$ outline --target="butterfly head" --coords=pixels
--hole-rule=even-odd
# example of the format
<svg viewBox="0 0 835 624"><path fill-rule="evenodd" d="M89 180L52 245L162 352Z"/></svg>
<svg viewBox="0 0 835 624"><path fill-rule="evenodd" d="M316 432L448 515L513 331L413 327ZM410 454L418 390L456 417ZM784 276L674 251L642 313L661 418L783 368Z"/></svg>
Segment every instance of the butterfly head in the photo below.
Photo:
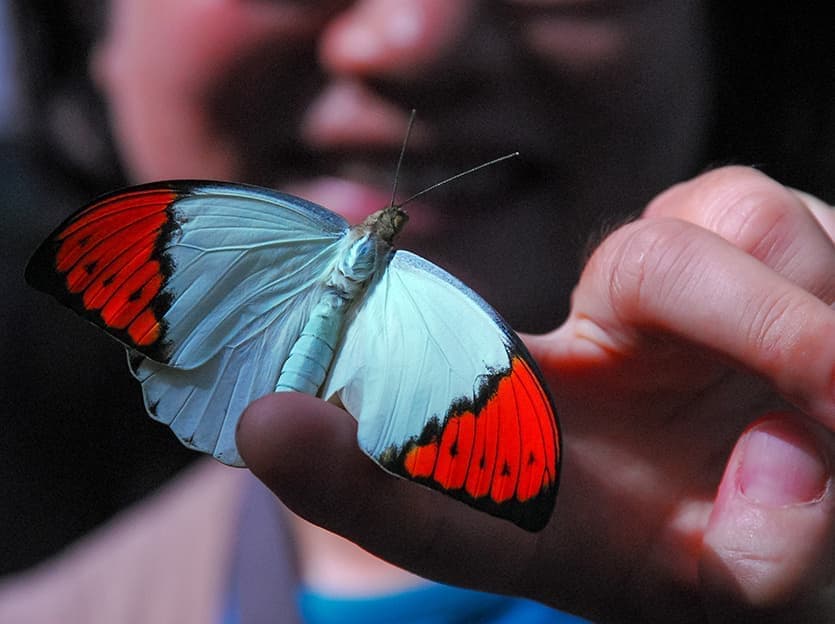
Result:
<svg viewBox="0 0 835 624"><path fill-rule="evenodd" d="M394 239L404 227L409 218L407 213L399 205L390 205L385 208L374 213L368 216L363 223L363 227L374 233L389 245L392 245Z"/></svg>

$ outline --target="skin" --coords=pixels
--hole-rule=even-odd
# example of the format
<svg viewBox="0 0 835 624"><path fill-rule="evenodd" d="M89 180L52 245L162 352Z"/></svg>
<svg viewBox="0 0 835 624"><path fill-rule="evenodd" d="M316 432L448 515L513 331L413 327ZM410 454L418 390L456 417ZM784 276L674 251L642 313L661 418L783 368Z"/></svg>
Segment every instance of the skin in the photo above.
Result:
<svg viewBox="0 0 835 624"><path fill-rule="evenodd" d="M746 167L723 167L683 182L698 167L709 110L708 51L700 3L516 1L370 0L298 3L242 0L113 0L109 28L93 59L93 70L107 98L125 161L136 181L174 177L231 178L287 188L357 220L384 204L409 110L418 107L418 119L400 183L404 194L505 152L521 150L521 162L451 184L410 209L412 220L398 243L443 265L482 293L518 328L549 333L525 337L556 397L566 442L556 513L544 531L533 535L378 470L356 447L354 421L341 410L305 395L272 395L255 402L242 416L238 445L249 466L294 512L396 565L426 577L497 592L526 596L603 621L824 621L832 617L833 519L832 467L835 456L835 217L830 207ZM358 576L389 590L415 581L324 531L299 523L303 573L332 588ZM583 265L584 242L606 228L610 230ZM327 568L346 572L322 579ZM640 217L615 228L634 212Z"/></svg>

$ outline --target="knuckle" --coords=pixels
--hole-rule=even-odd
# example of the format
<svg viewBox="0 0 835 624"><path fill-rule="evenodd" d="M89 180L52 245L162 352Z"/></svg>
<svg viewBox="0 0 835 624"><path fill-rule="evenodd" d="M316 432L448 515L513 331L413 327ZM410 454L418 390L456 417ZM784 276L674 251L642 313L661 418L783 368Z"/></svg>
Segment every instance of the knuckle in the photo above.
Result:
<svg viewBox="0 0 835 624"><path fill-rule="evenodd" d="M771 553L754 552L749 548L743 545L733 545L723 549L719 554L726 567L728 575L735 579L742 601L751 606L762 607L772 604L786 601L788 597L784 595L787 591L783 568L784 564L783 557L777 554Z"/></svg>
<svg viewBox="0 0 835 624"><path fill-rule="evenodd" d="M797 405L809 410L820 418L828 420L832 418L832 407L829 391L832 374L832 356L835 344L831 337L835 334L835 322L828 308L815 299L797 296L796 291L779 289L766 292L748 303L749 309L741 311L739 317L744 325L737 328L742 339L745 351L750 354L758 369L766 378L774 380L784 397Z"/></svg>
<svg viewBox="0 0 835 624"><path fill-rule="evenodd" d="M785 320L798 318L798 313L803 314L798 308L798 303L787 293L762 293L762 297L758 300L748 302L752 309L749 314L743 313L739 317L746 320L747 328L741 328L747 338L747 343L752 345L754 349L769 361L783 361L785 357L785 351L789 346L786 333ZM788 336L796 335L795 331Z"/></svg>
<svg viewBox="0 0 835 624"><path fill-rule="evenodd" d="M807 535L805 544L775 538L764 544L755 537L740 535L737 542L721 545L715 553L721 563L726 581L736 587L739 601L747 606L760 609L792 604L804 594L827 585L830 581L832 548L825 544L825 537L812 530L812 535ZM762 531L763 527L751 528L754 533Z"/></svg>
<svg viewBox="0 0 835 624"><path fill-rule="evenodd" d="M660 301L669 301L676 298L682 287L681 281L689 274L687 266L694 256L691 252L691 226L674 219L643 219L623 227L606 240L592 259L603 276L602 283L606 285L608 298L614 310L631 317L649 305L655 305Z"/></svg>
<svg viewBox="0 0 835 624"><path fill-rule="evenodd" d="M793 242L798 239L798 230L801 224L798 201L785 189L767 179L763 178L730 189L709 205L706 226L739 248L757 258L766 261L773 265L780 264Z"/></svg>
<svg viewBox="0 0 835 624"><path fill-rule="evenodd" d="M797 196L771 178L752 168L737 166L728 166L708 172L678 188L678 192L668 196L662 195L651 206L650 214L684 218L714 232L738 247L760 259L783 253L796 237L803 207Z"/></svg>

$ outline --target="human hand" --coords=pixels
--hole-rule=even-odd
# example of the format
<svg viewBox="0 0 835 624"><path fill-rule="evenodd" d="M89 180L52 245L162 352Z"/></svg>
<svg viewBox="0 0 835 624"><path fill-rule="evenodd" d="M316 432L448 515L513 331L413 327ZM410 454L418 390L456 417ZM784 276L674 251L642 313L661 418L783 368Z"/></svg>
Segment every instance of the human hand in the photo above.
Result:
<svg viewBox="0 0 835 624"><path fill-rule="evenodd" d="M833 383L835 356L835 214L816 200L785 189L756 171L728 167L709 173L658 196L641 219L614 231L593 254L574 293L571 318L555 332L526 340L554 391L565 436L563 474L554 518L542 532L533 535L426 489L383 473L357 449L354 420L337 408L304 395L272 395L255 402L243 416L238 435L240 451L253 471L295 512L394 563L430 578L485 590L525 596L603 621L740 621L770 616L788 621L822 621L832 617L834 495L830 486L835 455Z"/></svg>

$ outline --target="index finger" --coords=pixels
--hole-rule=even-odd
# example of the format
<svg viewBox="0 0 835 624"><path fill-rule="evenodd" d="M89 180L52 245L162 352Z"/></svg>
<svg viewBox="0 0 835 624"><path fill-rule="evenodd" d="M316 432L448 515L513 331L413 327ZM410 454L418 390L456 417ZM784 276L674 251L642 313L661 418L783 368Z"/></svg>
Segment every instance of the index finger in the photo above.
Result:
<svg viewBox="0 0 835 624"><path fill-rule="evenodd" d="M809 210L827 234L831 240L835 242L835 208L816 197L802 191L792 190L795 194Z"/></svg>
<svg viewBox="0 0 835 624"><path fill-rule="evenodd" d="M835 394L833 374L835 367L835 312L824 302L719 236L679 219L647 218L625 226L604 241L592 257L575 292L571 319L557 332L573 334L574 340L555 341L559 348L571 348L573 357L604 358L612 354L652 356L650 338L667 337L690 343L767 379L783 396L830 428L835 430ZM557 359L567 354L553 353Z"/></svg>

